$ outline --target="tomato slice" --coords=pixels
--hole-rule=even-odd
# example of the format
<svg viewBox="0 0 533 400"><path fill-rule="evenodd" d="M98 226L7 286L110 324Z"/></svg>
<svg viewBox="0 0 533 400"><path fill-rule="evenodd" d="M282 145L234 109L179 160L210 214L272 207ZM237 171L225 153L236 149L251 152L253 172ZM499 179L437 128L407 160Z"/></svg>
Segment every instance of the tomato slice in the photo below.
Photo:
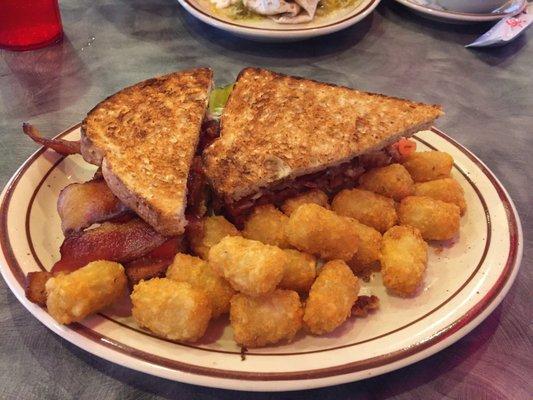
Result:
<svg viewBox="0 0 533 400"><path fill-rule="evenodd" d="M403 158L407 157L416 151L416 142L406 138L401 138L397 143L397 147L398 151Z"/></svg>

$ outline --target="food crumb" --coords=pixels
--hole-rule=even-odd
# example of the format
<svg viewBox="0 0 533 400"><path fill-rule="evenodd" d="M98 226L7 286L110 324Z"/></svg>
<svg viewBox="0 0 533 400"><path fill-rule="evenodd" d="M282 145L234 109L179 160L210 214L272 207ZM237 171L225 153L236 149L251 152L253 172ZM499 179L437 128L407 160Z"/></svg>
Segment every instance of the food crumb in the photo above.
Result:
<svg viewBox="0 0 533 400"><path fill-rule="evenodd" d="M363 318L367 316L369 312L375 310L379 308L379 298L374 295L369 296L359 296L357 300L352 308L352 316L360 317Z"/></svg>
<svg viewBox="0 0 533 400"><path fill-rule="evenodd" d="M242 346L241 349L240 355L241 357L241 361L245 361L246 359L246 354L248 350L245 346Z"/></svg>
<svg viewBox="0 0 533 400"><path fill-rule="evenodd" d="M441 254L444 250L445 249L441 246L439 246L435 248L435 253L437 254Z"/></svg>

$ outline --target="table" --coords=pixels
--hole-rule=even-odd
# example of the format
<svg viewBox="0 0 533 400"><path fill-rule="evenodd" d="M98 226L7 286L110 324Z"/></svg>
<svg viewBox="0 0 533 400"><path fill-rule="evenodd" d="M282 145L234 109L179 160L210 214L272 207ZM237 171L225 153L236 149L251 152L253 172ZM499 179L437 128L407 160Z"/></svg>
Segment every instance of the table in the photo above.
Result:
<svg viewBox="0 0 533 400"><path fill-rule="evenodd" d="M431 22L416 16L392 1L384 1L372 15L356 26L330 36L294 44L262 44L237 39L194 20L172 0L114 0L100 1L64 0L61 5L66 37L61 44L34 52L14 53L0 50L0 182L3 186L21 163L37 148L34 144L21 136L21 123L29 120L50 136L76 123L101 99L123 87L155 75L199 65L209 65L214 69L218 84L231 82L242 67L254 65L359 88L443 105L447 114L437 125L472 150L493 170L510 192L521 216L525 235L525 254L517 280L505 300L479 327L451 347L421 362L389 374L360 382L312 391L277 394L253 394L203 388L172 382L135 372L100 359L70 344L47 329L28 313L0 279L0 399L178 399L313 399L386 399L526 399L533 395L532 316L531 300L533 243L529 233L533 227L531 184L533 177L530 152L533 148L533 88L531 30L513 43L499 49L469 50L462 47L487 30L490 25L456 26Z"/></svg>

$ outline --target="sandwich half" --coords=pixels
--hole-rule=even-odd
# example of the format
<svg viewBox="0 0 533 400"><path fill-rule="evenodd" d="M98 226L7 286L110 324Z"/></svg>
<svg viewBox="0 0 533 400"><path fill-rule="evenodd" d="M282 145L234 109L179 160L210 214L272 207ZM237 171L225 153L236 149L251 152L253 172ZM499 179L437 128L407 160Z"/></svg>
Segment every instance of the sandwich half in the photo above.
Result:
<svg viewBox="0 0 533 400"><path fill-rule="evenodd" d="M156 230L165 235L171 236L183 233L187 222L186 213L189 176L198 144L212 84L212 71L206 67L179 72L147 80L122 90L103 101L90 111L81 126L81 154L86 161L101 166L103 176L111 191L127 206L133 210Z"/></svg>
<svg viewBox="0 0 533 400"><path fill-rule="evenodd" d="M246 68L239 75L233 90L223 111L220 122L220 137L203 152L204 171L213 189L218 202L233 219L259 203L278 202L312 188L320 188L330 193L355 183L365 168L363 155L374 154L399 140L431 126L434 120L443 114L440 107L356 90L292 76L288 76L262 69Z"/></svg>

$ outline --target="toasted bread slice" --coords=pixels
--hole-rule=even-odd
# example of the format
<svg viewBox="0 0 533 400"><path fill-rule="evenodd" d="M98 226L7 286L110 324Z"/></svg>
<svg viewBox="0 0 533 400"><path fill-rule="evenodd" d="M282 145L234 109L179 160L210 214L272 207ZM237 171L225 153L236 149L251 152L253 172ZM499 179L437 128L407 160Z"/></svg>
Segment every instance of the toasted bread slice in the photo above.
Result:
<svg viewBox="0 0 533 400"><path fill-rule="evenodd" d="M185 215L188 175L198 142L202 122L206 111L212 80L212 71L206 67L174 73L142 82L122 90L99 104L89 112L82 124L81 152L86 161L102 166L103 176L112 192L125 204L132 209L156 230L165 235L177 235L183 233L186 223Z"/></svg>
<svg viewBox="0 0 533 400"><path fill-rule="evenodd" d="M221 118L221 136L204 153L204 164L207 177L219 196L230 202L258 192L262 188L284 180L288 180L346 162L359 155L380 149L396 141L403 136L409 136L430 126L434 120L442 114L441 107L434 105L428 105L382 95L363 92L348 88L280 74L263 69L247 68L240 73Z"/></svg>

